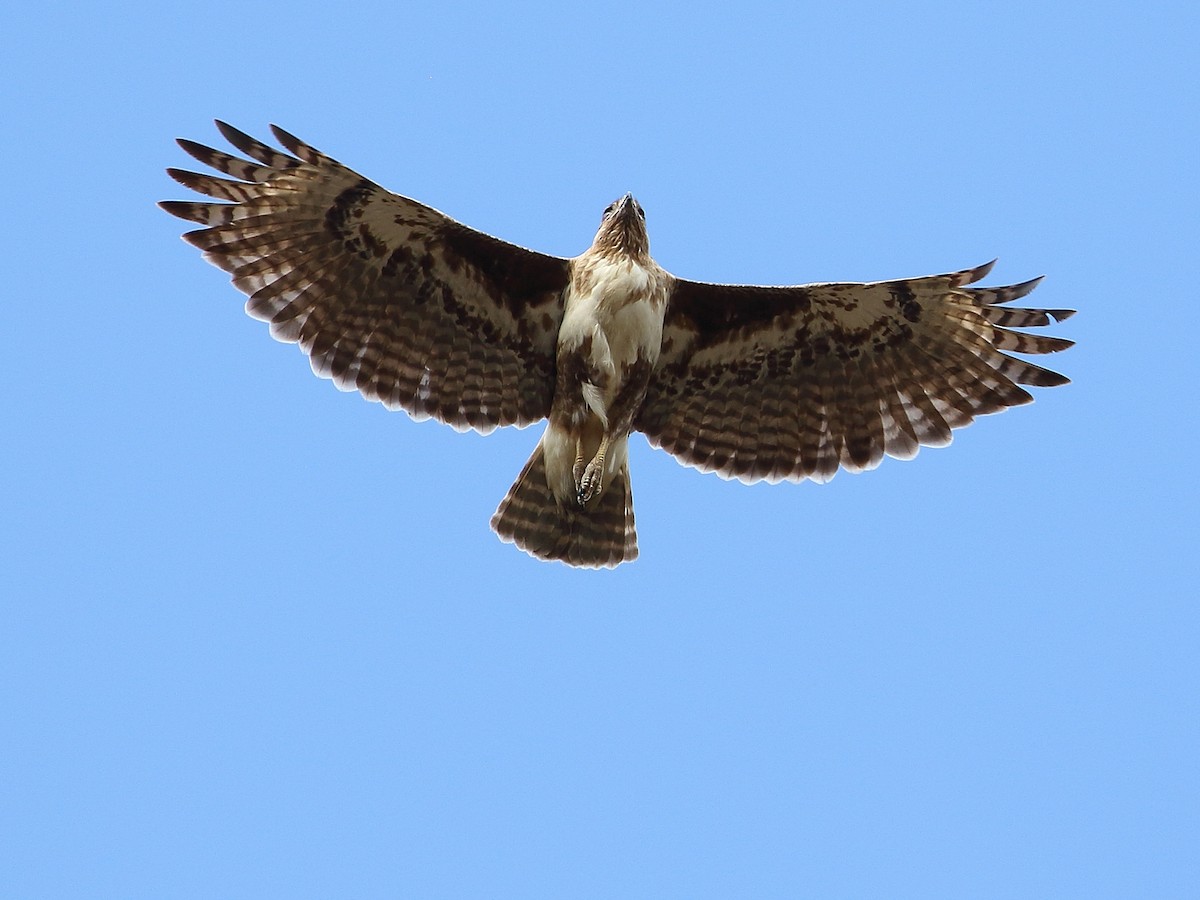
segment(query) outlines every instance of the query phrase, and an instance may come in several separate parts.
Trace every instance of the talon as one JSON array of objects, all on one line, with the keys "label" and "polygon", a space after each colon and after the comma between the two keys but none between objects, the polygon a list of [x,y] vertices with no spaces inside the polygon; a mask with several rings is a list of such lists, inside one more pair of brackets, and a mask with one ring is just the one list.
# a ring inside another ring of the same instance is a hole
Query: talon
[{"label": "talon", "polygon": [[601,441],[594,458],[583,467],[582,448],[582,443],[577,443],[577,457],[573,470],[573,474],[577,488],[577,502],[582,506],[601,493],[605,459],[609,445],[609,439],[606,435]]},{"label": "talon", "polygon": [[585,504],[600,493],[602,486],[603,460],[598,458],[587,465],[579,482],[577,499],[581,506]]}]

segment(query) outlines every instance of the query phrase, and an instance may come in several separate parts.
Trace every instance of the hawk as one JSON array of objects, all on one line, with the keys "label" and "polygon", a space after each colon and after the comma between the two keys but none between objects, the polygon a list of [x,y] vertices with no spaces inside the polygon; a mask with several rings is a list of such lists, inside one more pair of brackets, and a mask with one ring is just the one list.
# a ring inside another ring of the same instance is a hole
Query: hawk
[{"label": "hawk", "polygon": [[948,445],[953,429],[1033,398],[1021,385],[1057,386],[1068,378],[1008,354],[1044,354],[1066,349],[1073,341],[1012,330],[1064,321],[1074,310],[1006,307],[1029,293],[1041,279],[1001,287],[978,287],[994,263],[947,274],[872,283],[823,283],[778,287],[702,283],[674,277],[651,258],[643,209],[629,193],[606,208],[591,247],[571,260],[542,254],[473,230],[427,205],[387,191],[276,126],[271,127],[285,154],[220,121],[217,128],[248,160],[183,139],[178,142],[192,157],[228,177],[167,169],[178,182],[219,202],[163,201],[165,211],[204,226],[183,236],[249,296],[245,309],[281,341],[299,344],[317,375],[395,410],[480,432],[549,419],[537,446],[490,522],[500,538],[539,558],[585,567],[612,567],[638,556],[628,460],[628,437],[635,430],[686,465],[743,481],[828,480],[841,468],[855,473],[876,467],[885,455],[911,459],[921,446]]}]

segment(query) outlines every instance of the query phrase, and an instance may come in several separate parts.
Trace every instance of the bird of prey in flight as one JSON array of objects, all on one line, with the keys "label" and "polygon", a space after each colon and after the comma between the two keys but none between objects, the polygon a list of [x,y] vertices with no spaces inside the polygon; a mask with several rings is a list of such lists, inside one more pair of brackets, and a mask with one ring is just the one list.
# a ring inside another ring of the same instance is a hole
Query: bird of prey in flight
[{"label": "bird of prey in flight", "polygon": [[650,256],[644,211],[629,193],[606,208],[591,247],[570,260],[525,249],[467,227],[429,206],[387,191],[279,128],[272,128],[286,154],[218,121],[219,130],[248,160],[183,139],[182,148],[222,176],[169,169],[170,176],[212,200],[162,202],[165,211],[204,226],[183,235],[250,297],[245,308],[279,340],[299,344],[316,374],[390,408],[479,432],[549,419],[537,446],[490,522],[499,536],[536,557],[584,567],[611,567],[638,556],[627,448],[633,430],[689,466],[744,481],[829,480],[840,467],[855,473],[876,467],[885,455],[911,459],[922,445],[946,445],[954,428],[1033,398],[1021,385],[1056,386],[1069,379],[1009,354],[1046,354],[1072,346],[1069,340],[1015,331],[1065,320],[1073,310],[1009,307],[1034,289],[1040,278],[1011,286],[977,287],[993,264],[941,275],[868,283],[824,283],[777,287],[702,283],[676,278]]}]

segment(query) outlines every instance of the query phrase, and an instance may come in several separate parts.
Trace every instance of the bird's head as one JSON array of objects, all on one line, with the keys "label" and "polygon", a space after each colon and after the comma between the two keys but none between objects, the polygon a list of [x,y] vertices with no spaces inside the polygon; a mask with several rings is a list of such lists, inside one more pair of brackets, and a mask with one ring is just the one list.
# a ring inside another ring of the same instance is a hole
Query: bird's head
[{"label": "bird's head", "polygon": [[644,211],[630,192],[606,207],[592,247],[608,253],[618,253],[638,257],[649,255],[649,244]]}]

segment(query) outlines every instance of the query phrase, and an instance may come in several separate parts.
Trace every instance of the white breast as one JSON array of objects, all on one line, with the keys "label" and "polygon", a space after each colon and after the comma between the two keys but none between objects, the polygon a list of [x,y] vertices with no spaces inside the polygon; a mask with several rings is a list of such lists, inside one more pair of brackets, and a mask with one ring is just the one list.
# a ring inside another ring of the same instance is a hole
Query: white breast
[{"label": "white breast", "polygon": [[593,337],[593,359],[600,365],[618,370],[640,358],[656,362],[661,348],[663,317],[665,312],[663,274],[657,267],[649,268],[631,260],[600,257],[592,262],[585,278],[578,279],[584,290],[577,290],[574,283],[568,293],[559,338],[560,347],[578,347],[588,334]]}]

